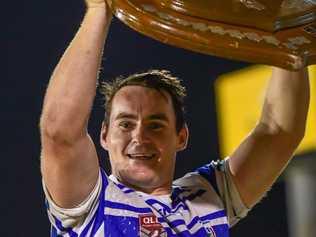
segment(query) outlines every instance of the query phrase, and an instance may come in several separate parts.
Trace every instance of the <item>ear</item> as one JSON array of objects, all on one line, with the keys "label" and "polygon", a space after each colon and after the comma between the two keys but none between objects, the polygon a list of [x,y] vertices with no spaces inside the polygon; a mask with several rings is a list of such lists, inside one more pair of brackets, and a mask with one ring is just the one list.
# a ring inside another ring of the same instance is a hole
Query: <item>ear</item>
[{"label": "ear", "polygon": [[189,132],[187,124],[186,123],[180,131],[179,130],[178,138],[177,151],[181,151],[185,149],[186,149],[189,137]]},{"label": "ear", "polygon": [[102,125],[100,136],[100,143],[102,147],[106,150],[108,150],[107,141],[107,136],[108,128],[105,122],[103,120]]}]

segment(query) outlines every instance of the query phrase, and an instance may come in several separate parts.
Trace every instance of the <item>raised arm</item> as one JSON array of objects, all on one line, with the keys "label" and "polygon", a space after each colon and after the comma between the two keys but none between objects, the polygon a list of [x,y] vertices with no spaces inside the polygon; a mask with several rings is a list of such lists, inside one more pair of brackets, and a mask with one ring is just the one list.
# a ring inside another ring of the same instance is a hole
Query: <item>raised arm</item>
[{"label": "raised arm", "polygon": [[86,13],[81,26],[79,30],[58,64],[52,76],[45,96],[42,114],[40,122],[41,142],[42,142],[41,167],[42,173],[45,184],[50,194],[57,205],[67,208],[74,207],[84,200],[92,190],[97,180],[99,167],[98,160],[94,145],[87,132],[87,125],[93,101],[95,96],[98,73],[100,65],[104,43],[112,16],[105,3],[104,0],[88,0]]},{"label": "raised arm", "polygon": [[245,204],[250,207],[258,201],[271,186],[283,170],[292,157],[295,150],[304,136],[307,115],[309,104],[309,82],[307,68],[297,72],[293,72],[278,68],[273,68],[272,76],[267,89],[261,117],[256,127],[231,156],[229,160],[230,169],[235,183]]}]

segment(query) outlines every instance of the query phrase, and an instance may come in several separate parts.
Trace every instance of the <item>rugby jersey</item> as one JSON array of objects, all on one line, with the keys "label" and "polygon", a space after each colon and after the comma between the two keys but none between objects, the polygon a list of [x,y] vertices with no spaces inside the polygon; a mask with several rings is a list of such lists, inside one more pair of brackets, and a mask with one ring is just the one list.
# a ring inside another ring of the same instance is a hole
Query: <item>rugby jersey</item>
[{"label": "rugby jersey", "polygon": [[100,169],[98,181],[88,198],[80,205],[71,209],[60,208],[54,203],[43,183],[49,220],[51,224],[51,237],[118,237],[123,236],[134,237],[139,236],[164,237],[181,236],[185,237],[190,236],[199,237],[210,236],[225,237],[229,236],[229,227],[233,225],[249,211],[242,202],[228,170],[228,164],[227,159],[223,161],[212,162],[174,181],[172,187],[172,192],[168,195],[154,196],[133,190],[119,182],[113,175],[107,176],[104,170]]}]

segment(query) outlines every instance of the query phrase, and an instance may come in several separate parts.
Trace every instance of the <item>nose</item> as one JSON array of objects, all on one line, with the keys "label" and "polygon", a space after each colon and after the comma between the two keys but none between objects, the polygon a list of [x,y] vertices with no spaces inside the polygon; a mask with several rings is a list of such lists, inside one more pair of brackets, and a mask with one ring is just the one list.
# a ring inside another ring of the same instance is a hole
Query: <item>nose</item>
[{"label": "nose", "polygon": [[142,125],[138,125],[133,132],[132,139],[134,140],[132,141],[138,144],[143,144],[148,142],[149,140],[148,135],[144,126]]}]

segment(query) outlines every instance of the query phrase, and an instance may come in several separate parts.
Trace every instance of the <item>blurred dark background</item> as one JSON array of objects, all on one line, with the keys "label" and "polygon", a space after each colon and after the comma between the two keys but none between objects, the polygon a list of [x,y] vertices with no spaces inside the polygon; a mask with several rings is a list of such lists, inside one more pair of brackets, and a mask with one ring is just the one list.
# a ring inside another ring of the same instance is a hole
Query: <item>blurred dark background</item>
[{"label": "blurred dark background", "polygon": [[[41,188],[40,163],[40,142],[38,125],[44,93],[51,74],[60,57],[78,28],[84,13],[84,4],[82,0],[71,0],[67,1],[58,0],[54,1],[37,1],[16,3],[13,8],[6,3],[2,3],[2,12],[8,22],[1,37],[3,51],[6,58],[2,72],[4,70],[1,87],[1,143],[0,156],[2,160],[1,170],[2,178],[0,229],[0,236],[25,237],[49,236],[49,225],[45,210],[43,193]],[[105,49],[101,77],[104,81],[119,75],[125,75],[151,68],[168,69],[181,78],[188,89],[187,108],[187,117],[191,135],[189,148],[178,156],[177,177],[209,161],[220,157],[217,139],[217,125],[214,103],[214,81],[219,75],[248,66],[248,64],[194,53],[165,45],[136,33],[114,18]],[[248,217],[232,228],[232,236],[237,237],[245,236],[272,237],[288,236],[286,216],[284,182],[279,180],[274,186],[267,196],[249,213]],[[99,132],[103,115],[101,98],[97,96],[90,123],[90,130],[99,149],[102,164],[108,167],[105,151],[101,151],[98,141]]]}]

